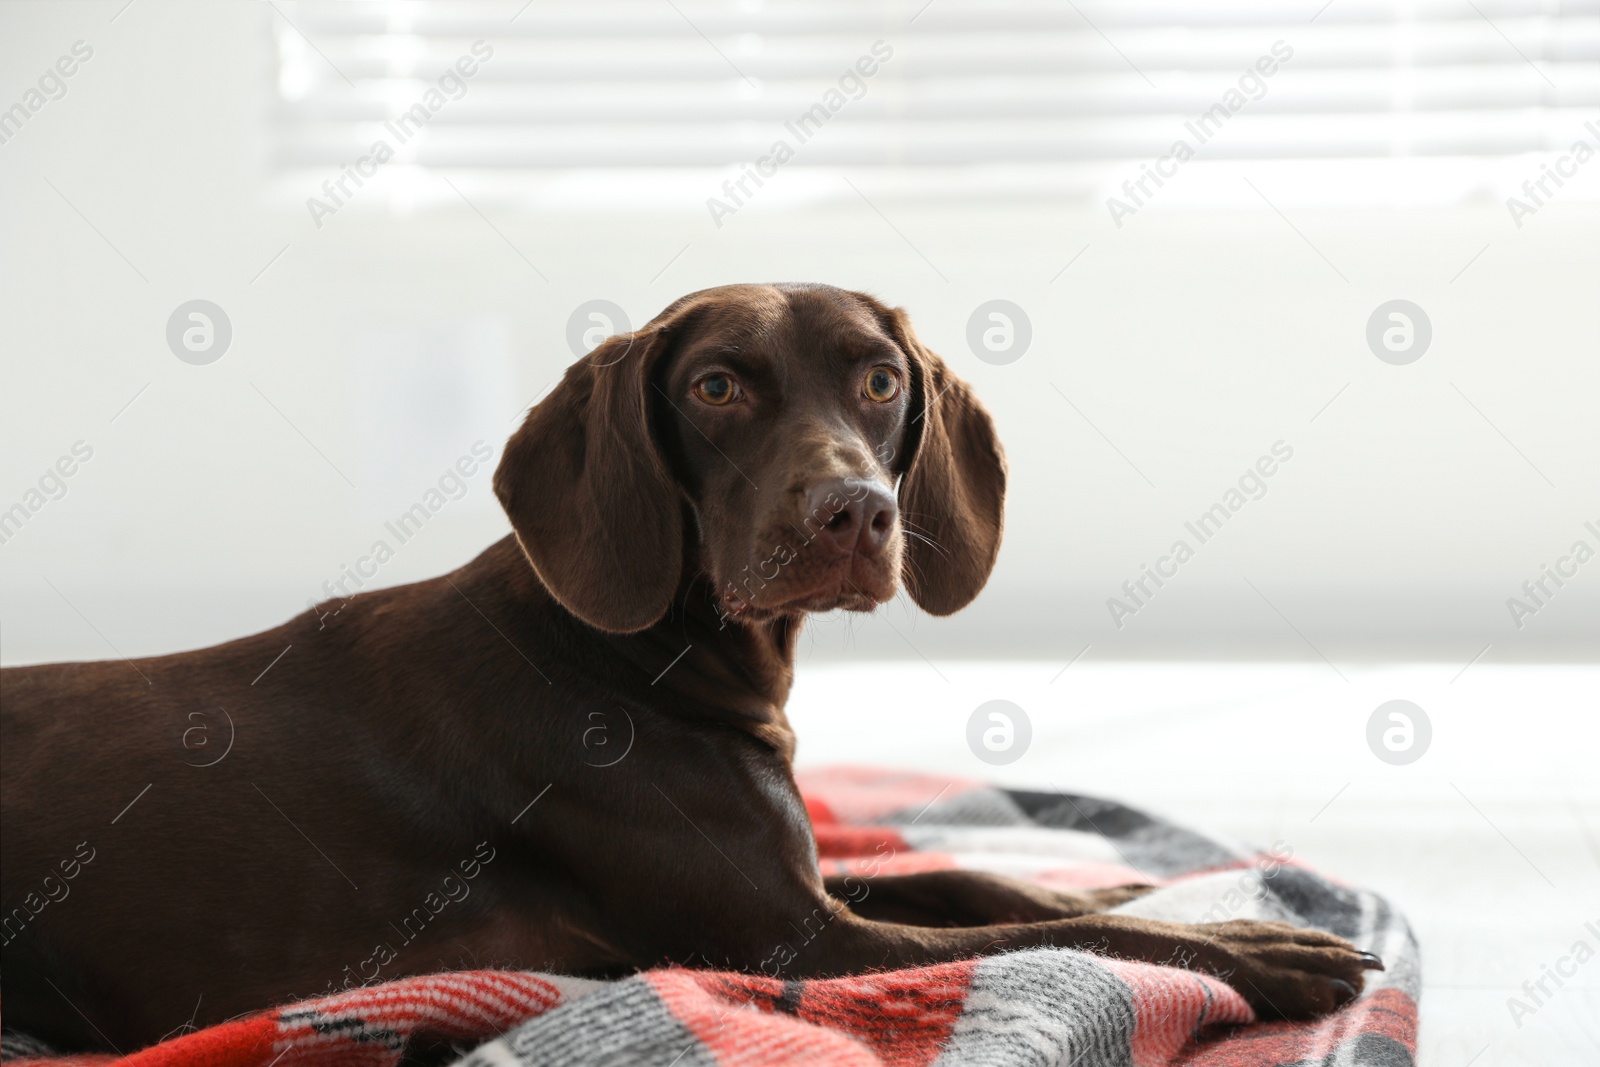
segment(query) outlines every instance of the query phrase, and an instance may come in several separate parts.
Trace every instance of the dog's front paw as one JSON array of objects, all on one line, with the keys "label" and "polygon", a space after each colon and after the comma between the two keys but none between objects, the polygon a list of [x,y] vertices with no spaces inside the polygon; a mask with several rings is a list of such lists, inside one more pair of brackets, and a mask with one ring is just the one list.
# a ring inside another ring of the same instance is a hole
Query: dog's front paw
[{"label": "dog's front paw", "polygon": [[1243,995],[1260,1018],[1303,1019],[1332,1012],[1356,998],[1364,987],[1364,971],[1384,968],[1379,958],[1334,935],[1277,922],[1237,920],[1194,927],[1208,946],[1198,963]]}]

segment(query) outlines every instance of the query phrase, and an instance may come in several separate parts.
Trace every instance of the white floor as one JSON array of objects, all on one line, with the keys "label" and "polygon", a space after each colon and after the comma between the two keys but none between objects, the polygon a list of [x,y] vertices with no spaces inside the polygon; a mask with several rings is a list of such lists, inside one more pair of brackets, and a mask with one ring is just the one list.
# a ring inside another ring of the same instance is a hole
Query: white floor
[{"label": "white floor", "polygon": [[[1600,889],[1600,667],[1431,664],[1334,669],[1326,664],[1075,663],[918,661],[803,664],[790,706],[803,766],[836,763],[888,765],[983,778],[1018,786],[1110,795],[1189,824],[1267,844],[1282,840],[1302,859],[1334,875],[1381,890],[1408,915],[1421,942],[1424,966],[1419,1062],[1423,1067],[1600,1064],[1600,955],[1577,966],[1531,1015],[1513,1018],[1507,998],[1529,999],[1522,983],[1539,980],[1582,940],[1599,954]],[[966,746],[967,720],[979,703],[1009,699],[1027,713],[1034,733],[1027,752],[1013,764],[996,767],[979,761]],[[1425,755],[1405,767],[1383,763],[1366,746],[1367,719],[1379,704],[1398,697],[1421,706],[1434,733]]]}]

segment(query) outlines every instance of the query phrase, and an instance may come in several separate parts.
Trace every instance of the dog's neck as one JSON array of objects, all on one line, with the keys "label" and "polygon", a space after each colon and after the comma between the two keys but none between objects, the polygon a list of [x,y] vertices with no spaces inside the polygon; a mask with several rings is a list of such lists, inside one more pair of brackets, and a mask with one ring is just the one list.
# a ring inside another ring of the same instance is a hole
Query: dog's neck
[{"label": "dog's neck", "polygon": [[675,694],[697,714],[744,729],[791,758],[795,742],[784,712],[794,673],[794,647],[803,617],[781,616],[736,623],[717,610],[713,585],[702,575],[686,569],[688,576],[681,584],[670,611],[652,627],[639,633],[611,638],[623,655],[654,674],[653,687]]},{"label": "dog's neck", "polygon": [[802,616],[782,616],[735,622],[717,610],[713,586],[692,560],[686,560],[683,579],[667,613],[648,629],[630,634],[608,634],[588,626],[561,607],[541,583],[514,540],[508,537],[485,553],[485,559],[524,610],[558,613],[566,618],[578,640],[597,642],[645,676],[658,706],[672,706],[679,714],[743,729],[790,758],[795,743],[783,710],[792,684],[795,646]]}]

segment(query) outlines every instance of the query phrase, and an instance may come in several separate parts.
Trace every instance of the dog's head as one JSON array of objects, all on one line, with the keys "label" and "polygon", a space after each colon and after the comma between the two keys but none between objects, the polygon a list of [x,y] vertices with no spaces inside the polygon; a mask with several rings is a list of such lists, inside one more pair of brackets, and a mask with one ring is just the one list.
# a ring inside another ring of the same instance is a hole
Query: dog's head
[{"label": "dog's head", "polygon": [[603,631],[632,632],[649,627],[665,614],[690,566],[706,577],[723,615],[738,622],[837,608],[867,611],[894,595],[902,576],[912,597],[930,613],[949,614],[969,603],[987,581],[1000,543],[1006,467],[991,420],[963,382],[918,341],[903,313],[862,294],[820,285],[735,285],[706,290],[680,299],[637,332],[613,337],[570,368],[553,392],[533,409],[507,446],[493,483],[527,557],[551,594],[578,618]]}]

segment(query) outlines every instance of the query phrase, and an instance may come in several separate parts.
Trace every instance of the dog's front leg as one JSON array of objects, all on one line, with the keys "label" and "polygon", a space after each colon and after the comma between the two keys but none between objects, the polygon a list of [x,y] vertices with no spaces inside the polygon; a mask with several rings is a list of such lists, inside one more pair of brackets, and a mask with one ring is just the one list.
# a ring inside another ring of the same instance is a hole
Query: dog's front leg
[{"label": "dog's front leg", "polygon": [[841,915],[784,972],[795,977],[843,974],[869,969],[929,964],[1010,950],[1040,947],[1072,948],[1117,958],[1169,965],[1212,974],[1236,989],[1262,1018],[1306,1018],[1334,1010],[1355,997],[1362,988],[1364,971],[1381,965],[1377,958],[1328,933],[1276,923],[1247,920],[1191,925],[1114,915],[1092,915],[1055,921],[952,928],[932,928],[869,920],[848,912]]},{"label": "dog's front leg", "polygon": [[1150,892],[1153,887],[1144,884],[1078,891],[1058,891],[1000,875],[968,870],[942,870],[870,877],[848,875],[827,877],[824,883],[830,895],[848,901],[852,911],[863,918],[931,927],[971,926],[1048,921],[1102,912]]},{"label": "dog's front leg", "polygon": [[[653,780],[624,777],[610,790],[588,796],[583,819],[553,818],[587,859],[587,880],[599,898],[595,917],[608,942],[622,948],[635,967],[671,963],[732,969],[787,978],[824,977],[939,963],[1018,949],[1056,946],[1212,973],[1238,990],[1263,1017],[1301,1018],[1333,1010],[1355,996],[1374,961],[1340,938],[1318,931],[1255,921],[1187,925],[1109,914],[940,928],[876,920],[854,910],[873,911],[872,890],[884,901],[894,897],[892,877],[859,880],[870,892],[841,883],[843,900],[830,896],[819,873],[799,794],[779,776],[728,776],[681,780],[670,793]],[[934,914],[932,891],[961,884],[969,919],[1020,909],[1049,916],[1062,903],[1017,891],[1018,884],[988,877],[945,876],[901,883],[898,897]],[[601,823],[627,832],[609,848],[593,849],[596,816],[611,808]],[[699,752],[702,773],[713,765],[712,751]],[[709,780],[720,788],[694,788]]]}]

